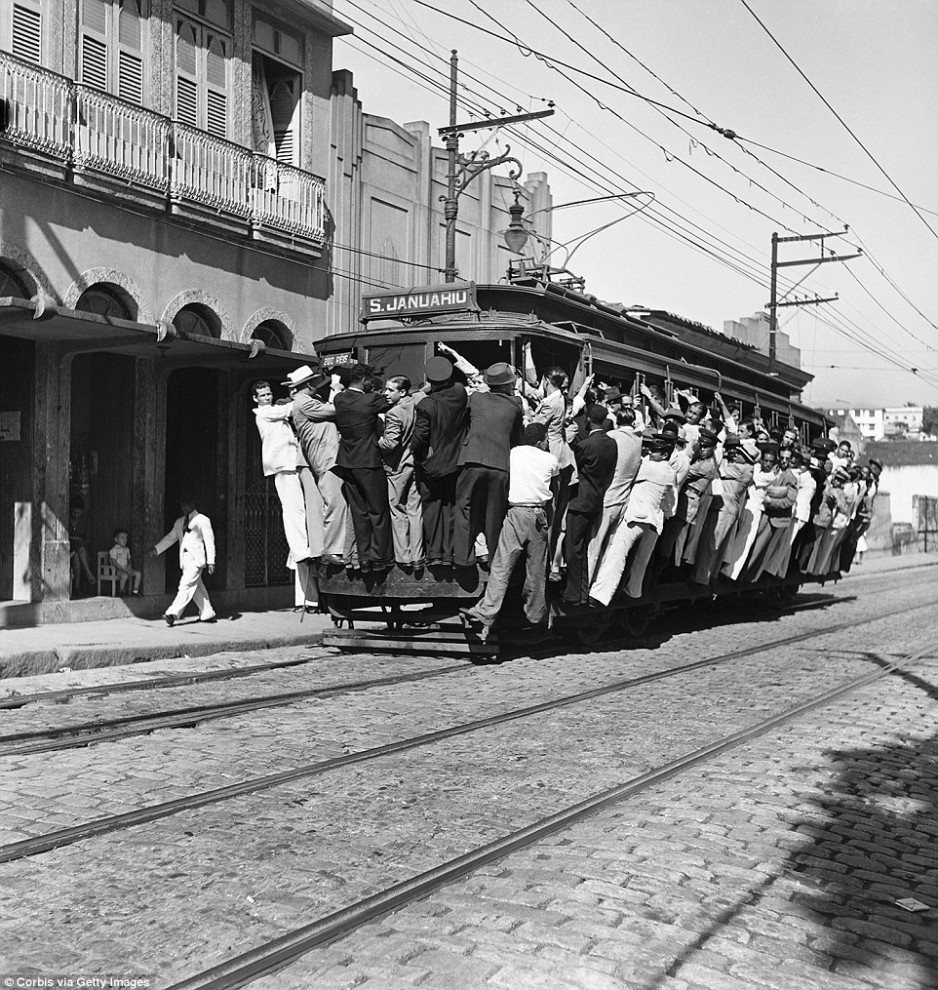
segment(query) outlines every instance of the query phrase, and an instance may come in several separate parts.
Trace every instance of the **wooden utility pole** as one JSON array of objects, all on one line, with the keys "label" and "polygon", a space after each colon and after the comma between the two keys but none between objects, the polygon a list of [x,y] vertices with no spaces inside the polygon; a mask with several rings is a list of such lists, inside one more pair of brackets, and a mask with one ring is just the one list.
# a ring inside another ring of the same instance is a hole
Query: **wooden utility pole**
[{"label": "wooden utility pole", "polygon": [[838,296],[826,298],[815,297],[811,299],[784,301],[777,300],[777,269],[782,267],[806,265],[817,265],[828,262],[837,261],[841,262],[853,259],[862,255],[862,249],[858,249],[856,254],[823,256],[808,259],[778,262],[778,244],[787,242],[820,241],[820,251],[824,251],[824,240],[828,237],[842,237],[848,233],[848,227],[843,232],[784,237],[779,237],[776,231],[772,236],[772,254],[770,278],[769,327],[769,374],[775,371],[777,344],[777,309],[786,306],[816,305],[822,303],[836,301]]}]

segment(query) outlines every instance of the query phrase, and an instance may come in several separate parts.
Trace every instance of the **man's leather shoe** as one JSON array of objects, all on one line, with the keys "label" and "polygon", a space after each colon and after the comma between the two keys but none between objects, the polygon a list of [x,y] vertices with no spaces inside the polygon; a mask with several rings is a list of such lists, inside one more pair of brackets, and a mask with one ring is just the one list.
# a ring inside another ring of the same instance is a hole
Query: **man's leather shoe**
[{"label": "man's leather shoe", "polygon": [[209,618],[204,619],[200,619],[200,622],[205,623],[217,623],[217,616],[214,615]]},{"label": "man's leather shoe", "polygon": [[176,620],[175,616],[169,613],[164,613],[163,617],[167,624],[171,627],[173,626]]}]

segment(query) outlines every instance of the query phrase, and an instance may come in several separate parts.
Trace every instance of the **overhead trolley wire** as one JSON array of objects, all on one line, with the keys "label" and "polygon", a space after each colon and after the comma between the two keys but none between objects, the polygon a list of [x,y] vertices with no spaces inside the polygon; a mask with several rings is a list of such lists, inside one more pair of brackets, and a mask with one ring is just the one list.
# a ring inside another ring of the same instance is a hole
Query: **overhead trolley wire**
[{"label": "overhead trolley wire", "polygon": [[938,240],[938,233],[928,222],[919,210],[908,198],[866,146],[829,102],[811,81],[773,34],[745,0],[739,0],[802,78],[831,112],[847,132],[861,148],[906,204],[911,208],[934,237]]}]

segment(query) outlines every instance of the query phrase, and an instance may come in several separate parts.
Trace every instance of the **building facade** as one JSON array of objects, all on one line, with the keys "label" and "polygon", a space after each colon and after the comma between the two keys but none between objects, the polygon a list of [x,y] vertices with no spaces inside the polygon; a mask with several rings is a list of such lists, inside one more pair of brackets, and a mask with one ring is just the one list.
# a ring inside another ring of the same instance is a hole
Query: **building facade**
[{"label": "building facade", "polygon": [[854,409],[842,408],[827,410],[829,416],[849,416],[855,423],[864,439],[875,441],[886,439],[895,440],[909,439],[916,440],[931,439],[923,430],[924,407],[911,405],[894,407]]},{"label": "building facade", "polygon": [[[0,601],[55,602],[69,598],[69,504],[84,503],[93,550],[107,550],[115,526],[128,528],[136,558],[168,529],[180,491],[191,493],[214,522],[220,550],[214,587],[232,592],[288,581],[276,497],[261,473],[249,388],[260,377],[278,384],[292,367],[315,361],[315,339],[355,328],[361,289],[439,282],[444,162],[426,124],[397,124],[363,114],[349,72],[333,72],[333,41],[352,30],[321,0],[6,0],[0,6],[0,400]],[[457,259],[463,279],[494,280],[507,265],[495,243],[508,222],[509,180],[486,173],[461,198]],[[144,593],[159,595],[175,583],[174,563],[161,559],[144,567]],[[550,203],[545,179],[534,178],[522,191],[533,203]]]},{"label": "building facade", "polygon": [[[750,345],[765,354],[769,354],[770,334],[770,319],[768,313],[760,312],[750,317],[724,321],[723,333]],[[784,364],[797,368],[801,368],[800,349],[792,345],[788,334],[782,331],[776,331],[776,352],[777,360]]]}]

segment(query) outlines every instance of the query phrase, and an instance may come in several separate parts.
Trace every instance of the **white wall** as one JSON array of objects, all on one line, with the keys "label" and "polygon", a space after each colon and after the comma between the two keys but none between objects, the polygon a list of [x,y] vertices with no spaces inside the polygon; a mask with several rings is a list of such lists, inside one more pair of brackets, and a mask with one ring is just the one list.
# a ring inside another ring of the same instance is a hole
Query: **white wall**
[{"label": "white wall", "polygon": [[917,526],[917,519],[913,516],[912,501],[914,495],[925,495],[938,498],[938,465],[926,464],[885,468],[882,475],[880,489],[891,494],[891,510],[893,522],[906,522]]}]

